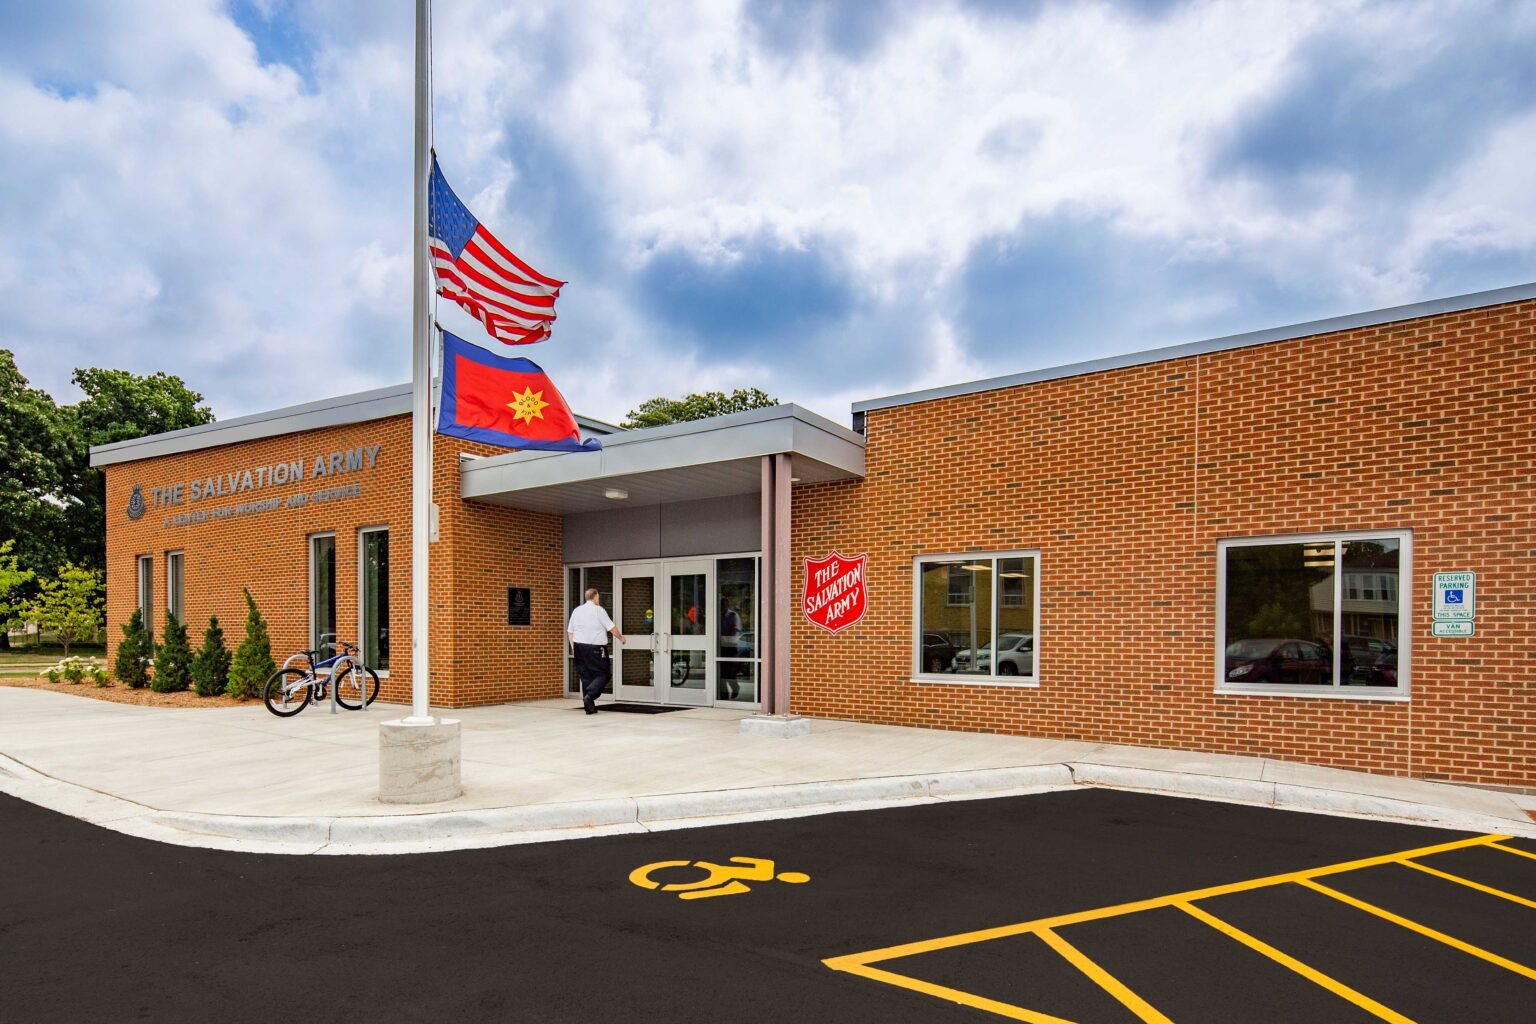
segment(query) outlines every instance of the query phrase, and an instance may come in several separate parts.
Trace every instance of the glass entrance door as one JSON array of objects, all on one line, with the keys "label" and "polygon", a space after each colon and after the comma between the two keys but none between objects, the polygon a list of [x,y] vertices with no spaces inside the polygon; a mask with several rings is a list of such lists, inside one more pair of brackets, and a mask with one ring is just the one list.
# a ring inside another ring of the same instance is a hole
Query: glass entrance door
[{"label": "glass entrance door", "polygon": [[616,653],[612,663],[614,671],[613,692],[616,699],[658,703],[664,698],[659,691],[656,669],[661,650],[661,634],[656,630],[655,613],[659,567],[656,563],[616,566],[614,572],[614,618],[627,643],[610,642]]},{"label": "glass entrance door", "polygon": [[713,561],[707,559],[622,565],[614,567],[615,620],[629,642],[615,646],[614,672],[615,696],[619,700],[700,706],[709,705],[714,692],[715,658],[711,656],[715,625],[712,607]]},{"label": "glass entrance door", "polygon": [[715,660],[711,641],[715,628],[713,609],[713,561],[709,560],[665,561],[662,567],[666,598],[667,620],[663,642],[665,666],[667,672],[665,702],[672,704],[709,705],[714,691]]}]

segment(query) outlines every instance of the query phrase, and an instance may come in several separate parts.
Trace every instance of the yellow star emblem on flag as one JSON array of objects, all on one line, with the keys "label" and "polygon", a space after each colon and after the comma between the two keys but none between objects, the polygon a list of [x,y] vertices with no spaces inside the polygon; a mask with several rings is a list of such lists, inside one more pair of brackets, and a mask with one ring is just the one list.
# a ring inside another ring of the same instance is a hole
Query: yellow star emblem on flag
[{"label": "yellow star emblem on flag", "polygon": [[513,410],[514,420],[523,420],[531,423],[535,418],[542,419],[543,414],[542,410],[552,404],[542,400],[542,391],[535,392],[529,385],[521,395],[514,393],[514,401],[505,404]]},{"label": "yellow star emblem on flag", "polygon": [[511,419],[524,419],[531,424],[536,419],[544,419],[544,411],[550,404],[544,401],[544,391],[536,391],[529,387],[525,387],[521,395],[513,391],[513,399],[506,404],[511,411]]}]

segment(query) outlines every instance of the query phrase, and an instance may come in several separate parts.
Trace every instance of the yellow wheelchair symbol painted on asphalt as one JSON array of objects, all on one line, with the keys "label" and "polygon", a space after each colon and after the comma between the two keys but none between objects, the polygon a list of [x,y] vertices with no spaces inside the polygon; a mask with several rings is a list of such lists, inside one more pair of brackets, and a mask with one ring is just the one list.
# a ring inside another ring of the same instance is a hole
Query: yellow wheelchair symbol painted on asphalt
[{"label": "yellow wheelchair symbol painted on asphalt", "polygon": [[[676,892],[679,898],[686,900],[745,893],[752,889],[746,882],[763,882],[775,880],[795,884],[809,882],[810,876],[801,872],[788,871],[776,873],[774,861],[770,859],[743,857],[731,857],[729,865],[703,861],[672,860],[656,862],[639,867],[630,873],[629,879],[634,885],[646,889]],[[660,883],[651,877],[654,873],[681,868],[696,868],[706,872],[705,877],[689,882]]]}]

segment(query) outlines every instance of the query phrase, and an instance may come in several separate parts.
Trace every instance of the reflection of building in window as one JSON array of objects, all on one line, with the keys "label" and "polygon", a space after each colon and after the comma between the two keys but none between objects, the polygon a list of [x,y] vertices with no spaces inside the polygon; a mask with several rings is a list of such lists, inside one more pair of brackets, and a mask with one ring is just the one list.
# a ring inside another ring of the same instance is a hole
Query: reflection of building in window
[{"label": "reflection of building in window", "polygon": [[1036,675],[1034,656],[1037,629],[1035,591],[1037,556],[1033,553],[972,553],[916,559],[918,637],[913,659],[919,673],[992,677],[1014,676],[1032,678]]},{"label": "reflection of building in window", "polygon": [[1221,546],[1224,634],[1218,677],[1226,684],[1330,686],[1347,685],[1399,687],[1406,678],[1398,661],[1399,630],[1408,613],[1399,584],[1399,566],[1407,536],[1336,536],[1302,540],[1222,541]]},{"label": "reflection of building in window", "polygon": [[973,603],[974,585],[974,578],[972,573],[965,570],[959,565],[949,565],[948,570],[948,581],[947,604],[953,607],[968,607]]}]

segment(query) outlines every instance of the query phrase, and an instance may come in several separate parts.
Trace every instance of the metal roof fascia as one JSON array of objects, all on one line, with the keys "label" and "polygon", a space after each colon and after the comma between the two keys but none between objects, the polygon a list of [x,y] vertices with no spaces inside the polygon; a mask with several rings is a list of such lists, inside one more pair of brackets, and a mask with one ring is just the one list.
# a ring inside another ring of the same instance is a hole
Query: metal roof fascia
[{"label": "metal roof fascia", "polygon": [[[461,497],[474,498],[515,491],[585,482],[604,478],[661,471],[796,450],[847,472],[863,473],[863,437],[796,406],[786,405],[703,420],[627,432],[605,441],[602,451],[595,453],[515,452],[461,463]],[[839,441],[845,449],[858,448],[858,456],[833,457]],[[819,436],[812,455],[809,439]]]},{"label": "metal roof fascia", "polygon": [[1283,341],[1532,299],[1536,297],[1536,282],[1267,329],[1040,369],[854,402],[851,411],[860,413],[1064,378]]},{"label": "metal roof fascia", "polygon": [[91,447],[90,464],[98,467],[316,429],[410,413],[411,387],[404,385],[351,394],[244,416],[228,420]]}]

